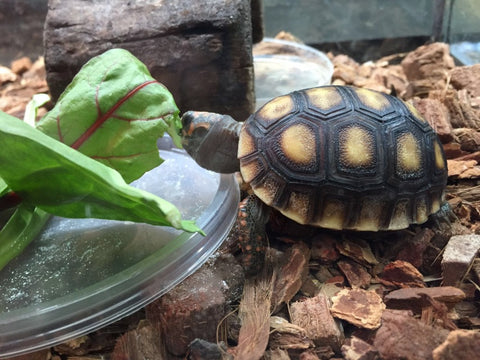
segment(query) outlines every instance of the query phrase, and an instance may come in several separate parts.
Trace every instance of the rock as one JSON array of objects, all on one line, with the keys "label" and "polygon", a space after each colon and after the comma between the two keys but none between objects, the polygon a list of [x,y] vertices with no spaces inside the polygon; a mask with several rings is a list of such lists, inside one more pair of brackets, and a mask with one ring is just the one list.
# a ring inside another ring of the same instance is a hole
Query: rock
[{"label": "rock", "polygon": [[450,332],[446,340],[433,351],[433,360],[470,360],[478,358],[480,351],[480,332],[469,330],[455,330]]},{"label": "rock", "polygon": [[462,280],[467,271],[468,271],[480,248],[480,235],[471,234],[467,235],[460,235],[452,236],[448,242],[443,254],[443,258],[441,263],[442,267],[443,285],[446,286],[450,285],[454,286],[459,284]]},{"label": "rock", "polygon": [[185,0],[173,1],[150,0],[138,2],[102,0],[86,3],[82,0],[49,0],[44,36],[47,79],[53,99],[57,98],[81,67],[91,58],[112,48],[123,48],[131,52],[146,64],[153,76],[170,90],[182,112],[192,109],[226,113],[239,120],[244,120],[254,109],[252,43],[251,0],[214,0],[207,4]]},{"label": "rock", "polygon": [[425,287],[423,280],[423,276],[413,265],[408,262],[400,260],[395,261],[390,263],[385,266],[382,272],[379,276],[381,281],[385,285],[389,286],[410,287]]},{"label": "rock", "polygon": [[466,297],[463,291],[455,287],[449,286],[445,286],[443,287],[419,288],[406,288],[395,290],[386,295],[384,299],[385,303],[389,309],[393,309],[410,310],[417,314],[421,313],[422,308],[429,306],[429,303],[425,302],[424,295],[434,300],[445,304],[450,310],[457,303],[461,301]]},{"label": "rock", "polygon": [[200,339],[195,339],[190,343],[188,353],[186,358],[190,360],[226,360],[233,359],[233,357],[228,357],[225,346],[210,342]]},{"label": "rock", "polygon": [[302,301],[293,302],[290,306],[290,310],[291,320],[293,324],[305,329],[307,337],[312,339],[316,345],[329,345],[335,352],[339,351],[344,340],[344,336],[338,325],[331,314],[328,305],[328,301],[325,295],[321,294],[321,293],[312,298],[308,298]]},{"label": "rock", "polygon": [[341,350],[345,360],[375,360],[379,359],[379,355],[377,350],[373,346],[359,338],[355,336],[350,337],[342,347]]},{"label": "rock", "polygon": [[443,328],[429,326],[411,316],[409,312],[396,310],[385,310],[382,317],[382,325],[377,331],[373,341],[373,345],[378,351],[383,360],[396,360],[400,359],[417,360],[432,360],[432,351],[446,339],[449,332]]},{"label": "rock", "polygon": [[332,298],[331,312],[333,316],[347,321],[352,324],[362,328],[371,329],[375,329],[379,327],[381,323],[381,319],[385,306],[380,296],[373,291],[368,291],[361,289],[343,289]]},{"label": "rock", "polygon": [[201,338],[207,341],[216,342],[217,326],[229,310],[229,305],[240,293],[243,281],[243,271],[241,267],[229,253],[218,257],[213,264],[208,262],[197,271],[164,296],[146,307],[146,317],[153,325],[160,328],[165,337],[166,348],[171,353],[179,356],[185,354],[190,343],[196,338]]}]

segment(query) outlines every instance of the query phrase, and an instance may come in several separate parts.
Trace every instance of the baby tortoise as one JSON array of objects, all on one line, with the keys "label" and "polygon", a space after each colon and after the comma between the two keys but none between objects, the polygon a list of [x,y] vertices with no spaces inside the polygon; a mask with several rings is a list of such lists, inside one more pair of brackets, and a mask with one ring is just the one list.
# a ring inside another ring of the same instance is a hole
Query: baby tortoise
[{"label": "baby tortoise", "polygon": [[265,203],[298,223],[339,230],[348,229],[363,231],[395,230],[407,228],[411,224],[423,224],[430,215],[437,212],[442,205],[447,177],[447,166],[442,146],[435,132],[413,106],[395,97],[371,90],[342,86],[326,86],[297,91],[273,99],[248,118],[242,125],[227,115],[201,112],[188,112],[183,115],[183,144],[188,153],[203,167],[221,173],[240,171],[245,182],[249,183],[255,195],[247,198],[241,205],[237,225],[247,265],[259,259],[264,242],[264,226],[268,218]]}]

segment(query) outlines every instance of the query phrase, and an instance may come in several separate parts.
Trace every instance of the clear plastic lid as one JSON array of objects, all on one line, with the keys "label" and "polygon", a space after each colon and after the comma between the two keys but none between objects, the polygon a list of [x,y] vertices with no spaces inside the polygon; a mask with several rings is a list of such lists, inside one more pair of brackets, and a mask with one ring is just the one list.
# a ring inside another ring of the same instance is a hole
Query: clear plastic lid
[{"label": "clear plastic lid", "polygon": [[254,46],[254,62],[256,105],[257,109],[270,100],[275,97],[289,93],[295,90],[330,84],[333,71],[333,64],[325,54],[311,47],[298,43],[288,41],[266,38],[262,42]]},{"label": "clear plastic lid", "polygon": [[221,175],[202,169],[184,152],[173,147],[169,138],[164,138],[159,142],[160,154],[165,161],[162,165],[148,172],[132,185],[159,195],[177,206],[185,219],[197,219],[197,223],[208,235],[191,234],[164,227],[126,222],[91,219],[76,219],[52,218],[40,236],[18,257],[0,271],[0,356],[15,356],[53,345],[95,330],[128,315],[161,296],[201,266],[225,239],[235,219],[239,198],[239,190],[233,175]]}]

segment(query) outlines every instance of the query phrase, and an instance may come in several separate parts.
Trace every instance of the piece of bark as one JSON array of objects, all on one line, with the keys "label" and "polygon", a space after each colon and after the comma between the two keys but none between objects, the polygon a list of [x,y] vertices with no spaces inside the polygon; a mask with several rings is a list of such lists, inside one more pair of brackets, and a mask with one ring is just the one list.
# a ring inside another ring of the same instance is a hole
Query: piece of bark
[{"label": "piece of bark", "polygon": [[324,283],[326,282],[335,275],[336,275],[336,269],[332,269],[332,267],[328,265],[322,265],[318,266],[318,269],[314,274],[315,277],[319,282]]},{"label": "piece of bark", "polygon": [[380,281],[385,285],[389,286],[408,287],[425,287],[423,276],[413,265],[406,261],[401,260],[397,260],[390,263],[385,266],[381,274],[379,274]]},{"label": "piece of bark", "polygon": [[268,344],[270,325],[269,318],[270,320],[271,299],[273,286],[271,277],[264,273],[256,279],[247,279],[244,286],[244,292],[239,307],[239,317],[241,321],[241,326],[238,339],[238,345],[232,351],[236,360],[252,360],[259,359],[263,356]]},{"label": "piece of bark", "polygon": [[308,267],[310,256],[310,248],[303,242],[297,242],[287,249],[283,257],[281,267],[278,272],[274,282],[274,287],[271,302],[272,300],[272,308],[274,313],[283,303],[288,303],[299,290],[301,287],[308,274]]},{"label": "piece of bark", "polygon": [[116,343],[113,351],[111,355],[111,360],[123,360],[127,359],[132,360],[140,360],[145,359],[158,360],[162,360],[166,359],[165,349],[162,343],[159,331],[147,321],[141,321],[136,329],[128,331],[119,338]]},{"label": "piece of bark", "polygon": [[318,294],[322,286],[322,285],[319,280],[315,278],[315,277],[309,274],[303,283],[300,289],[300,292],[304,295],[308,297],[312,297]]},{"label": "piece of bark", "polygon": [[480,126],[480,113],[478,109],[473,109],[470,100],[467,95],[465,90],[446,90],[448,91],[440,90],[436,90],[434,91],[430,91],[428,95],[430,98],[439,99],[446,107],[449,114],[449,119],[453,128],[469,128],[478,129]]},{"label": "piece of bark", "polygon": [[377,265],[378,262],[371,250],[370,245],[366,242],[357,238],[355,241],[345,240],[337,243],[336,245],[338,250],[341,254],[350,258],[358,262],[367,266],[372,265]]},{"label": "piece of bark", "polygon": [[480,351],[480,332],[471,330],[454,330],[448,334],[447,338],[443,343],[433,350],[433,360],[472,360],[478,358]]},{"label": "piece of bark", "polygon": [[341,271],[342,271],[351,287],[366,288],[370,285],[371,279],[372,278],[365,267],[355,262],[350,260],[346,261],[342,260],[337,262],[337,265]]},{"label": "piece of bark", "polygon": [[13,61],[12,60],[11,67],[12,71],[17,74],[20,75],[29,70],[32,66],[32,61],[27,57],[22,57]]},{"label": "piece of bark", "polygon": [[476,163],[480,163],[480,151],[477,151],[473,153],[467,153],[463,155],[462,155],[455,160],[474,160],[478,162]]},{"label": "piece of bark", "polygon": [[424,98],[414,97],[411,101],[414,106],[419,112],[423,116],[436,132],[443,144],[453,141],[454,137],[452,131],[452,126],[449,119],[449,114],[445,106],[438,99]]},{"label": "piece of bark", "polygon": [[272,316],[270,319],[270,323],[271,333],[269,341],[269,348],[293,349],[298,350],[311,348],[315,346],[312,340],[308,338],[305,330],[299,326],[292,324],[285,319],[277,316]]},{"label": "piece of bark", "polygon": [[468,155],[468,153],[462,150],[461,151],[461,146],[459,143],[455,142],[450,142],[452,143],[443,144],[443,148],[447,159],[455,159],[464,156]]},{"label": "piece of bark", "polygon": [[384,310],[382,318],[382,324],[376,333],[373,342],[373,346],[379,351],[380,355],[383,360],[396,360],[400,359],[419,360],[432,360],[432,351],[438,346],[447,338],[449,331],[438,327],[429,326],[414,318],[407,311],[391,310]]},{"label": "piece of bark", "polygon": [[174,96],[177,105],[182,112],[189,110],[202,110],[228,114],[239,120],[245,120],[254,110],[251,0],[211,0],[207,6],[202,2],[184,0],[170,1],[154,0],[144,1],[98,0],[85,4],[85,0],[49,0],[44,33],[45,56],[48,82],[55,101],[82,66],[91,58],[113,48],[122,48],[131,52],[145,64],[154,78],[164,84]]},{"label": "piece of bark", "polygon": [[442,80],[446,79],[447,71],[454,68],[454,59],[451,57],[448,44],[444,43],[434,43],[422,46],[421,46],[411,52],[402,60],[401,64],[404,72],[408,80],[412,81],[424,79],[437,79]]},{"label": "piece of bark", "polygon": [[480,150],[480,133],[477,129],[465,128],[457,128],[453,130],[453,134],[456,136],[457,140],[460,144],[461,150],[469,152],[475,152]]},{"label": "piece of bark", "polygon": [[422,295],[426,295],[435,300],[445,304],[449,309],[453,308],[455,304],[461,301],[466,297],[463,291],[455,287],[449,286],[444,286],[442,287],[420,288],[406,288],[395,290],[387,294],[384,298],[385,303],[389,309],[410,310],[417,314],[421,313],[422,309],[430,305],[429,304]]},{"label": "piece of bark", "polygon": [[52,355],[49,349],[44,349],[27,354],[13,357],[6,358],[2,358],[2,360],[43,360],[52,358]]},{"label": "piece of bark", "polygon": [[308,337],[313,340],[316,345],[330,345],[335,352],[339,351],[344,340],[344,336],[338,325],[330,312],[326,296],[321,293],[312,298],[308,298],[303,301],[298,301],[291,304],[290,309],[291,319],[292,323],[304,329]]},{"label": "piece of bark", "polygon": [[267,360],[289,360],[291,359],[287,351],[282,349],[276,348],[275,349],[267,350],[264,355],[264,359]]},{"label": "piece of bark", "polygon": [[477,80],[480,78],[480,64],[475,64],[470,66],[459,66],[454,68],[449,72],[450,80],[451,85],[456,89],[466,89],[470,97],[475,98],[480,97],[480,85]]},{"label": "piece of bark", "polygon": [[325,233],[321,233],[312,239],[311,250],[311,258],[318,261],[323,264],[330,264],[338,260],[340,256],[338,251],[336,247],[337,240],[331,235]]},{"label": "piece of bark", "polygon": [[412,238],[402,243],[401,248],[397,256],[397,260],[402,260],[408,262],[413,265],[417,269],[421,267],[424,261],[424,254],[425,250],[429,247],[431,241],[435,234],[434,231],[429,228],[423,228]]},{"label": "piece of bark", "polygon": [[476,160],[460,160],[462,161],[454,160],[447,160],[448,168],[448,176],[451,177],[461,179],[472,179],[480,177],[480,167],[478,165]]},{"label": "piece of bark", "polygon": [[298,356],[298,360],[335,360],[334,356],[335,354],[332,350],[330,346],[318,346],[314,348],[304,351]]},{"label": "piece of bark", "polygon": [[371,345],[365,341],[355,336],[351,336],[342,347],[341,350],[345,360],[378,360],[379,356],[378,351]]},{"label": "piece of bark", "polygon": [[4,66],[0,66],[0,85],[2,85],[5,83],[9,82],[13,82],[17,80],[18,76],[9,68]]},{"label": "piece of bark", "polygon": [[385,309],[385,305],[379,295],[373,291],[369,291],[361,289],[343,289],[332,298],[331,312],[333,316],[347,321],[352,324],[362,328],[371,329],[375,329],[380,326],[382,314]]},{"label": "piece of bark", "polygon": [[443,253],[443,258],[441,263],[442,267],[443,285],[446,286],[450,285],[455,286],[461,282],[467,271],[468,271],[480,248],[480,235],[472,234],[467,235],[457,235],[451,237]]}]

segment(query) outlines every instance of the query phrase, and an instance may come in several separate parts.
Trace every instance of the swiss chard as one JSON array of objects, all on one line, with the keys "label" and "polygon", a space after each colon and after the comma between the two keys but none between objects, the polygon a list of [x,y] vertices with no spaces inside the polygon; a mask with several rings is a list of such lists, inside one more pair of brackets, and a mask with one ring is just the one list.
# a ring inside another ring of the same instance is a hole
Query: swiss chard
[{"label": "swiss chard", "polygon": [[113,49],[89,61],[80,71],[59,99],[55,107],[39,123],[36,129],[17,119],[0,112],[0,142],[3,148],[0,157],[0,210],[3,201],[12,198],[23,201],[0,231],[0,269],[23,249],[34,238],[48,219],[49,213],[67,217],[95,217],[107,219],[127,220],[160,225],[169,225],[191,232],[200,231],[192,221],[181,220],[179,211],[171,204],[151,194],[126,185],[162,162],[156,144],[157,138],[168,132],[176,144],[180,145],[179,132],[181,125],[179,113],[172,96],[164,86],[152,78],[144,65],[126,50]]},{"label": "swiss chard", "polygon": [[24,202],[36,206],[49,213],[65,217],[74,217],[83,218],[87,217],[145,222],[157,225],[168,225],[188,231],[201,231],[189,222],[182,221],[179,211],[170,203],[152,194],[128,185],[117,171],[92,159],[33,128],[22,121],[6,114],[1,114],[0,142],[4,147],[0,154],[0,175],[12,190],[22,198]]},{"label": "swiss chard", "polygon": [[161,163],[155,141],[167,131],[178,147],[181,143],[178,133],[181,126],[178,109],[171,94],[163,85],[152,78],[146,66],[130,53],[122,49],[112,49],[92,59],[85,64],[61,96],[53,110],[44,116],[37,126],[42,132],[119,171],[127,184]]}]

